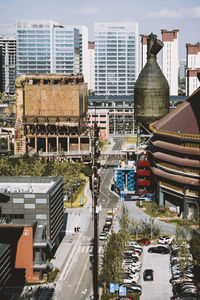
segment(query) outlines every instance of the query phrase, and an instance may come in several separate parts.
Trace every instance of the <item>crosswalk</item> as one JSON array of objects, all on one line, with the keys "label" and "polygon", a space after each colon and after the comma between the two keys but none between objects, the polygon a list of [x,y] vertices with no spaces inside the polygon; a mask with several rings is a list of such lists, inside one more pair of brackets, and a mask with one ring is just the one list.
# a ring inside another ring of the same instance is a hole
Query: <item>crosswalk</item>
[{"label": "crosswalk", "polygon": [[[84,245],[80,244],[77,250],[77,253],[82,253],[80,254],[87,253],[92,254],[93,250],[93,246],[89,245],[85,244],[87,245],[82,244]],[[98,253],[101,254],[104,252],[104,248],[103,246],[99,246]]]}]

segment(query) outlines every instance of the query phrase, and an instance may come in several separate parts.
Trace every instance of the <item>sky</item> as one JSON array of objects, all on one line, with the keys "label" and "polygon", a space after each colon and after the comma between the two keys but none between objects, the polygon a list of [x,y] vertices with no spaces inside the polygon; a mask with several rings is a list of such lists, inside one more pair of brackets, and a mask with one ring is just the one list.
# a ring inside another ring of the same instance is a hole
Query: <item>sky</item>
[{"label": "sky", "polygon": [[152,32],[157,35],[161,40],[161,29],[173,30],[174,29],[179,29],[179,59],[186,59],[186,43],[195,43],[200,42],[200,0],[169,0],[165,1],[161,0],[73,0],[0,0],[0,35],[5,34],[11,34],[15,32],[15,28],[16,20],[40,20],[42,19],[55,21],[63,25],[67,25],[78,24],[87,26],[89,30],[89,39],[93,41],[94,33],[94,22],[109,22],[132,21],[138,22],[139,34],[149,34]]}]

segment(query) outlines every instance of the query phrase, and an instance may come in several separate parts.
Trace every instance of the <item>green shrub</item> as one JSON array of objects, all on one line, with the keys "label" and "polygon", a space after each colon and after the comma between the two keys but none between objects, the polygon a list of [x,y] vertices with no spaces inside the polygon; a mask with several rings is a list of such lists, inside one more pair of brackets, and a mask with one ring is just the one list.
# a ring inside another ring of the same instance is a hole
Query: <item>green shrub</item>
[{"label": "green shrub", "polygon": [[55,268],[57,269],[55,269],[52,271],[48,273],[47,280],[49,283],[54,282],[56,277],[59,272],[59,269]]}]

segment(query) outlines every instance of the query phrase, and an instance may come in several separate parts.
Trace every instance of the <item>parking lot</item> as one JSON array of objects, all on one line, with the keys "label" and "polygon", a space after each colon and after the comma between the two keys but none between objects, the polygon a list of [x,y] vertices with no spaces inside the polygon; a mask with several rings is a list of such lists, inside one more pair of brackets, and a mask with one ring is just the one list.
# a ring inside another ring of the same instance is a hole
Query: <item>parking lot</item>
[{"label": "parking lot", "polygon": [[[151,245],[143,247],[143,253],[141,258],[142,266],[140,273],[140,279],[139,283],[142,287],[142,294],[140,298],[142,300],[156,300],[160,299],[165,300],[169,300],[172,295],[172,286],[169,281],[171,277],[170,262],[170,254],[164,254],[164,255],[156,253],[148,253],[148,249],[153,246],[157,246],[159,244],[151,244]],[[154,277],[153,281],[144,281],[143,278],[143,271],[146,269],[153,269],[154,273]]]}]

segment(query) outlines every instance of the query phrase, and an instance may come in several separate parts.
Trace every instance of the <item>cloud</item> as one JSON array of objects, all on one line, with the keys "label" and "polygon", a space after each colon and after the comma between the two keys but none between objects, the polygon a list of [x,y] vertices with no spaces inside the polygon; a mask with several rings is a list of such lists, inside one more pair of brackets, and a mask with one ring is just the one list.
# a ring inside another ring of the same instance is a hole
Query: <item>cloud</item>
[{"label": "cloud", "polygon": [[73,14],[74,13],[82,15],[90,15],[97,14],[99,11],[100,10],[96,7],[87,7],[83,8],[79,10],[73,10]]},{"label": "cloud", "polygon": [[173,18],[200,18],[200,5],[199,7],[189,8],[188,9],[182,8],[175,10],[164,9],[159,11],[153,11],[148,13],[148,17],[151,18],[155,18],[159,19],[166,18],[170,19]]}]

